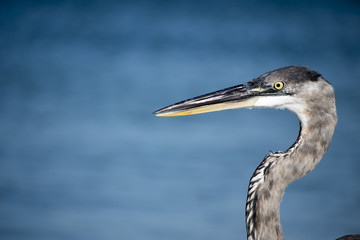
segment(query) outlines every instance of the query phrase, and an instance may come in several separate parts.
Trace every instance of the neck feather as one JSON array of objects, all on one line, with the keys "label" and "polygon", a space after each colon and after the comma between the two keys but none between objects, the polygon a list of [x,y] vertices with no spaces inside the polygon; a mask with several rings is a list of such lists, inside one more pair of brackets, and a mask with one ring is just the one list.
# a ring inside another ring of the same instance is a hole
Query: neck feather
[{"label": "neck feather", "polygon": [[[330,108],[319,108],[319,102],[308,104],[308,108],[301,113],[300,117],[298,112],[297,114],[300,120],[300,130],[299,135],[296,141],[287,151],[283,152],[269,153],[257,168],[250,179],[246,205],[246,214],[247,234],[248,240],[274,240],[285,239],[281,227],[279,210],[280,202],[286,187],[291,182],[304,176],[315,168],[327,150],[330,144],[337,120],[335,103],[334,100]],[[323,106],[329,106],[329,104],[323,104]]]}]

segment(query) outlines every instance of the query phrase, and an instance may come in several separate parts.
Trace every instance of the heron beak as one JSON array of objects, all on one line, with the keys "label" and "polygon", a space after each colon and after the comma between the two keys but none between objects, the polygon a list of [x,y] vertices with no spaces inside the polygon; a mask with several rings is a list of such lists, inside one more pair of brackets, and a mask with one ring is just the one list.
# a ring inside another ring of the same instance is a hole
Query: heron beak
[{"label": "heron beak", "polygon": [[156,111],[152,114],[163,117],[178,116],[191,115],[209,112],[218,111],[229,109],[246,108],[252,108],[256,102],[267,89],[265,88],[261,88],[261,83],[260,85],[249,82],[250,83],[243,84],[228,88],[203,95],[183,101],[179,102]]}]

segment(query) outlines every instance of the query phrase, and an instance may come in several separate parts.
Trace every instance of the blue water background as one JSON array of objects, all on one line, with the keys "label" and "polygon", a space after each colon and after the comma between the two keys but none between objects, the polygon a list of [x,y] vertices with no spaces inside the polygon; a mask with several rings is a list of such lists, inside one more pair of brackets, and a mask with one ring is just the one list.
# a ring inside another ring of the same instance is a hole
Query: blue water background
[{"label": "blue water background", "polygon": [[360,93],[360,3],[355,1],[157,1],[1,1],[0,9],[0,239],[63,239],[184,240],[246,239],[244,211],[248,181],[256,167],[270,150],[286,150],[298,136],[298,121],[293,113],[277,110],[234,110],[177,118],[155,118],[152,111],[181,100],[248,81],[267,71],[289,65],[302,64],[320,72],[335,87],[339,120],[330,149],[316,169],[305,177],[288,187],[281,205],[281,219],[285,236],[289,239],[333,239],[345,234],[360,232]]}]

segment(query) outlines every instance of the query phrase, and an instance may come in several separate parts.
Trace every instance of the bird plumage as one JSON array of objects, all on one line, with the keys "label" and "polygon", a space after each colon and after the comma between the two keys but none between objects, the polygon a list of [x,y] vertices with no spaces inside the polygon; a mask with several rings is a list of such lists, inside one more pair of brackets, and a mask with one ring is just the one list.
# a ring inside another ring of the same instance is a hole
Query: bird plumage
[{"label": "bird plumage", "polygon": [[[297,179],[301,178],[315,168],[327,150],[330,144],[337,120],[334,92],[332,86],[317,73],[300,66],[295,67],[289,67],[267,73],[259,78],[264,78],[263,82],[283,81],[287,88],[286,91],[288,100],[281,99],[271,107],[288,109],[294,112],[298,117],[300,121],[300,129],[298,138],[295,142],[287,151],[268,154],[256,170],[250,180],[247,198],[246,209],[247,234],[249,240],[261,239],[266,240],[285,239],[281,229],[279,209],[281,199],[288,184]],[[269,107],[265,102],[261,107]],[[266,102],[267,98],[262,101]]]},{"label": "bird plumage", "polygon": [[318,73],[303,66],[289,66],[265,73],[247,83],[217,91],[171,105],[155,112],[159,116],[179,116],[237,108],[270,108],[287,109],[295,113],[299,119],[300,125],[299,135],[294,144],[287,150],[283,152],[269,153],[255,170],[249,182],[246,205],[246,214],[247,236],[248,240],[283,240],[284,236],[281,227],[279,209],[281,199],[287,186],[295,180],[301,178],[314,169],[328,149],[337,123],[337,117],[334,91],[332,86]]}]

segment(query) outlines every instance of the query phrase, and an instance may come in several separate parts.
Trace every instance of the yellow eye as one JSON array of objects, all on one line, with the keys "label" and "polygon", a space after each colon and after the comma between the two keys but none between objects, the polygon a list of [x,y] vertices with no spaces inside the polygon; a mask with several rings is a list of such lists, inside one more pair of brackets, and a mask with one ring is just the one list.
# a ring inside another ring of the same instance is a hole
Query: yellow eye
[{"label": "yellow eye", "polygon": [[284,83],[281,81],[277,81],[279,82],[275,82],[273,86],[276,90],[280,90],[284,87]]}]

